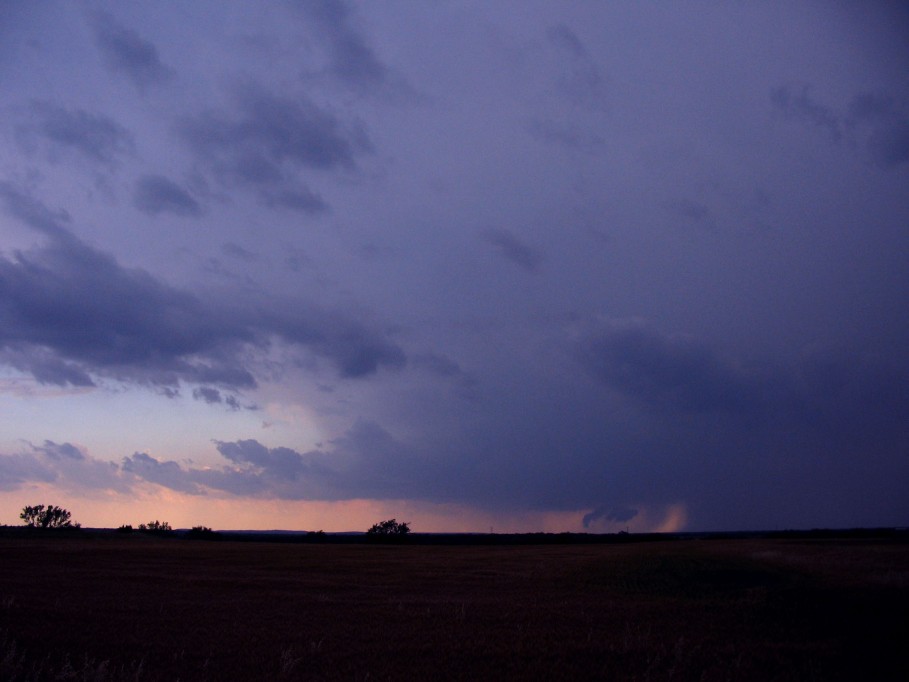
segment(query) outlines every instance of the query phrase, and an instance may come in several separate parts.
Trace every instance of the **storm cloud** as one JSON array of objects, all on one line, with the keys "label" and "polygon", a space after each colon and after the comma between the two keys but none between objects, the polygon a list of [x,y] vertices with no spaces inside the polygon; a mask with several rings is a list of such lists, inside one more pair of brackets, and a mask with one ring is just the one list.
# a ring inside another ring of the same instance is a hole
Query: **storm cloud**
[{"label": "storm cloud", "polygon": [[61,385],[92,385],[91,374],[155,385],[175,385],[182,381],[242,389],[255,388],[257,381],[247,364],[245,351],[266,346],[273,334],[330,360],[344,377],[355,378],[373,374],[382,366],[401,367],[406,358],[399,346],[343,315],[305,304],[292,312],[279,309],[234,307],[206,301],[191,293],[166,285],[144,270],[124,268],[114,258],[81,242],[59,223],[60,215],[7,186],[4,190],[8,212],[53,237],[45,245],[0,259],[0,355],[7,363],[32,373],[40,382]]},{"label": "storm cloud", "polygon": [[578,359],[599,381],[646,406],[655,409],[702,411],[747,411],[759,407],[760,395],[755,383],[746,372],[723,360],[708,348],[683,337],[674,338],[662,335],[640,323],[619,321],[602,324],[600,328],[590,332],[578,345]]},{"label": "storm cloud", "polygon": [[520,13],[496,4],[300,2],[267,5],[199,0],[172,12],[105,0],[86,8],[70,2],[24,3],[1,21],[0,216],[0,503],[36,485],[85,504],[84,523],[105,499],[133,509],[166,498],[175,510],[212,509],[208,526],[238,527],[238,509],[300,509],[292,524],[307,528],[306,512],[330,506],[356,528],[415,508],[414,529],[501,527],[595,532],[905,525],[909,516],[908,232],[909,91],[904,12],[869,3],[845,7],[755,3],[703,5],[696,14],[672,3],[522,3]]}]

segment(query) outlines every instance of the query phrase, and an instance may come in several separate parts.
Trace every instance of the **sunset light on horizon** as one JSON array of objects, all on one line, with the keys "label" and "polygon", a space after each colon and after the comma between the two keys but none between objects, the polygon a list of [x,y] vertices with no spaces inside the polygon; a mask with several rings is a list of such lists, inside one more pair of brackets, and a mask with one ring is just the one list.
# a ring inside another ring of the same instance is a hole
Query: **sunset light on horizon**
[{"label": "sunset light on horizon", "polygon": [[382,518],[407,521],[415,532],[600,533],[882,527],[909,526],[909,12],[901,3],[775,2],[748,3],[440,1],[0,2],[0,525],[18,525],[24,505],[61,504],[86,528],[167,520],[175,529],[363,531]]}]

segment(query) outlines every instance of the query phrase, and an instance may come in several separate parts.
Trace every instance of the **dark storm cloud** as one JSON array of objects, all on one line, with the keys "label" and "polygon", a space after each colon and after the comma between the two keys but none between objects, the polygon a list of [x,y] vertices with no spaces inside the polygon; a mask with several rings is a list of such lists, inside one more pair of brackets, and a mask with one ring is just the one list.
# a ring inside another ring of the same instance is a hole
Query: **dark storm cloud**
[{"label": "dark storm cloud", "polygon": [[93,387],[95,383],[87,371],[77,364],[62,359],[55,354],[53,350],[41,347],[3,347],[0,340],[0,363],[32,375],[39,383],[47,385],[83,387]]},{"label": "dark storm cloud", "polygon": [[530,272],[538,271],[542,263],[542,255],[534,248],[528,245],[512,232],[505,229],[486,230],[482,236],[488,243],[492,244],[503,257],[522,268]]},{"label": "dark storm cloud", "polygon": [[909,375],[898,366],[879,357],[841,349],[811,351],[803,357],[790,381],[795,398],[789,403],[804,426],[819,435],[828,435],[842,443],[861,448],[878,447],[887,449],[897,446],[909,436]]},{"label": "dark storm cloud", "polygon": [[7,364],[29,371],[40,381],[61,385],[90,385],[93,373],[155,385],[175,385],[181,381],[240,389],[257,386],[243,350],[266,346],[274,335],[330,361],[343,377],[354,378],[373,374],[381,367],[402,367],[405,361],[403,350],[379,334],[339,313],[306,306],[270,310],[269,304],[227,307],[164,284],[143,270],[122,268],[112,257],[84,244],[51,219],[55,214],[7,186],[2,194],[10,214],[26,216],[52,237],[46,245],[27,252],[15,252],[11,258],[0,257],[0,351]]},{"label": "dark storm cloud", "polygon": [[719,357],[708,347],[684,338],[665,336],[640,323],[610,322],[587,334],[577,346],[578,358],[592,375],[609,387],[651,408],[675,411],[721,411],[742,412],[759,408],[760,397],[758,389],[749,375]]},{"label": "dark storm cloud", "polygon": [[629,521],[638,515],[638,510],[631,508],[616,508],[605,506],[601,506],[584,515],[582,522],[584,528],[589,528],[592,524],[601,519],[614,522],[625,522]]},{"label": "dark storm cloud", "polygon": [[388,69],[378,58],[363,36],[355,29],[347,4],[338,0],[317,0],[301,4],[305,12],[318,23],[318,35],[327,43],[330,57],[330,73],[355,88],[362,89],[375,87],[384,83],[388,77]]},{"label": "dark storm cloud", "polygon": [[252,339],[251,331],[232,324],[228,317],[219,317],[192,295],[166,286],[144,271],[123,269],[114,259],[70,237],[53,240],[47,245],[26,253],[16,252],[12,259],[0,258],[0,321],[0,346],[34,358],[42,365],[48,351],[70,371],[78,373],[75,379],[60,373],[50,377],[36,373],[36,378],[82,385],[87,374],[95,371],[157,383],[174,383],[178,378],[250,387],[256,383],[247,370],[231,365],[227,346]]},{"label": "dark storm cloud", "polygon": [[122,26],[109,13],[99,12],[93,16],[96,43],[104,58],[106,64],[113,71],[126,75],[141,92],[149,86],[166,82],[174,76],[174,70],[162,63],[155,45],[141,37],[136,31]]},{"label": "dark storm cloud", "polygon": [[353,378],[366,376],[375,373],[380,367],[401,368],[406,364],[405,355],[399,347],[364,326],[337,313],[310,308],[302,314],[290,315],[283,311],[264,313],[263,324],[289,341],[311,348],[318,354],[331,360],[343,377]]},{"label": "dark storm cloud", "polygon": [[909,375],[897,365],[876,356],[848,349],[817,350],[803,355],[794,364],[749,365],[737,358],[722,358],[708,345],[696,340],[664,335],[643,324],[614,322],[600,325],[576,342],[576,357],[589,374],[668,427],[699,415],[710,416],[717,431],[728,430],[729,436],[759,443],[775,442],[780,451],[790,450],[797,442],[804,448],[845,452],[874,448],[887,453],[909,438]]},{"label": "dark storm cloud", "polygon": [[[591,509],[582,520],[586,528],[603,522],[626,523],[670,499],[689,500],[703,525],[720,529],[739,522],[737,505],[745,492],[763,504],[773,503],[788,515],[807,505],[837,504],[823,499],[849,489],[856,479],[873,480],[885,469],[898,479],[906,465],[889,458],[909,439],[909,380],[892,367],[848,354],[821,354],[804,359],[799,365],[761,373],[751,393],[773,396],[764,409],[745,414],[717,407],[718,389],[677,388],[699,368],[708,374],[732,375],[734,384],[741,373],[711,357],[706,345],[664,337],[651,330],[636,337],[647,359],[630,365],[684,365],[684,371],[659,370],[661,389],[626,392],[620,381],[625,407],[612,416],[589,391],[561,392],[556,420],[531,411],[533,403],[514,399],[496,409],[496,433],[472,432],[469,438],[473,451],[432,439],[420,447],[396,438],[377,423],[360,419],[323,449],[301,452],[289,447],[271,447],[253,439],[214,442],[226,464],[199,468],[138,453],[124,460],[119,478],[97,468],[94,486],[111,487],[141,480],[195,494],[210,490],[241,496],[313,500],[378,499],[417,499],[474,503],[492,508]],[[99,462],[66,457],[57,448],[32,462],[19,458],[0,460],[0,469],[18,472],[13,487],[60,469],[61,462],[71,462],[68,476],[82,479]],[[773,500],[772,488],[784,475],[798,491],[784,504]],[[502,440],[503,428],[517,411],[523,413],[519,432]],[[565,383],[578,387],[578,377],[568,375]],[[545,413],[552,415],[551,400],[547,399]],[[706,393],[708,398],[690,399],[693,394]],[[675,394],[672,400],[665,399],[667,389]],[[865,464],[856,470],[856,456]]]},{"label": "dark storm cloud", "polygon": [[[143,488],[153,482],[176,490],[277,499],[408,500],[465,504],[492,514],[564,512],[565,529],[658,528],[667,508],[687,509],[691,529],[904,523],[909,513],[909,389],[906,314],[907,195],[900,181],[909,166],[905,39],[881,11],[746,3],[702,5],[697,20],[671,3],[523,3],[517,13],[491,3],[362,3],[302,0],[255,8],[248,3],[187,3],[170,12],[147,3],[110,4],[107,23],[68,2],[14,13],[0,40],[0,79],[9,120],[0,139],[0,222],[15,227],[0,245],[0,370],[7,438],[40,444],[0,460],[0,486],[51,480],[56,487]],[[112,394],[135,386],[162,423],[145,433],[111,418],[101,428],[72,416],[125,405]],[[155,396],[183,397],[201,417],[193,433],[168,427],[178,407]],[[81,446],[141,439],[118,453],[113,472]],[[205,467],[182,458],[214,437]],[[255,400],[269,406],[260,419],[238,413]],[[157,215],[155,238],[133,238]]]},{"label": "dark storm cloud", "polygon": [[196,217],[202,215],[202,208],[190,193],[168,178],[158,175],[144,175],[137,181],[133,199],[134,206],[141,211],[153,217],[166,212],[181,216]]},{"label": "dark storm cloud", "polygon": [[68,109],[47,101],[33,101],[29,108],[29,123],[20,126],[19,131],[20,136],[30,136],[37,135],[49,141],[55,149],[70,149],[92,161],[111,165],[119,156],[133,153],[134,143],[132,133],[112,119],[101,114],[95,114],[79,109]]}]

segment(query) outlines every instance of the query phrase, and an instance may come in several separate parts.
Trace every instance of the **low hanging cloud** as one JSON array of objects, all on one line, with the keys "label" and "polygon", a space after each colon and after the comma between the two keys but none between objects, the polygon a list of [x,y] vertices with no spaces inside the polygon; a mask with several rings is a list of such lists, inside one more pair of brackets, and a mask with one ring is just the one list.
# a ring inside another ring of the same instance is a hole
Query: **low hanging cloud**
[{"label": "low hanging cloud", "polygon": [[710,416],[714,429],[728,431],[730,437],[756,443],[773,443],[781,452],[793,447],[790,440],[804,447],[841,451],[876,449],[888,452],[909,437],[909,376],[901,367],[860,351],[836,348],[806,352],[793,364],[748,365],[740,360],[720,356],[708,344],[691,338],[663,334],[641,321],[599,320],[576,339],[571,351],[582,370],[609,390],[655,420],[661,429],[674,428],[696,416]]},{"label": "low hanging cloud", "polygon": [[157,49],[153,43],[144,39],[135,31],[119,24],[108,12],[97,12],[92,18],[96,44],[102,55],[106,64],[113,72],[125,75],[142,93],[149,87],[167,82],[175,76],[175,71],[161,62]]},{"label": "low hanging cloud", "polygon": [[745,372],[722,359],[706,346],[685,338],[662,335],[639,321],[606,321],[596,325],[578,341],[575,352],[579,361],[598,381],[652,409],[676,411],[717,411],[742,413],[760,408],[760,386]]},{"label": "low hanging cloud", "polygon": [[122,459],[121,471],[136,478],[179,492],[195,495],[205,492],[187,476],[187,472],[176,462],[172,461],[161,462],[146,453],[137,452],[130,456]]},{"label": "low hanging cloud", "polygon": [[88,491],[109,490],[124,492],[130,487],[117,464],[92,458],[83,448],[68,442],[59,443],[46,439],[40,446],[26,442],[24,451],[14,453],[0,453],[0,490],[12,491],[38,483],[58,485],[74,491]]},{"label": "low hanging cloud", "polygon": [[623,523],[629,521],[638,515],[638,510],[633,508],[620,507],[600,506],[583,516],[582,522],[583,528],[588,528],[596,522],[602,519],[611,522]]},{"label": "low hanging cloud", "polygon": [[114,258],[81,242],[66,229],[65,217],[42,206],[39,201],[7,185],[0,186],[0,197],[8,213],[50,237],[46,244],[26,252],[17,251],[10,257],[0,256],[0,362],[31,373],[39,381],[58,385],[91,386],[95,375],[152,385],[174,387],[183,382],[240,390],[257,386],[248,351],[268,348],[273,337],[330,361],[344,378],[359,378],[373,374],[382,367],[399,368],[405,364],[404,351],[379,333],[337,311],[322,310],[316,306],[290,301],[285,308],[269,302],[253,302],[248,305],[203,299],[190,292],[171,287],[142,270],[123,268]]},{"label": "low hanging cloud", "polygon": [[135,481],[144,481],[179,491],[197,494],[207,491],[222,494],[283,499],[336,500],[367,498],[398,499],[408,497],[426,499],[432,490],[427,481],[441,476],[427,468],[409,449],[376,423],[358,420],[340,437],[332,441],[329,448],[302,452],[286,447],[269,447],[254,439],[213,442],[224,461],[224,465],[199,468],[183,465],[171,460],[159,460],[144,453],[137,453],[123,460],[122,471],[131,475]]}]

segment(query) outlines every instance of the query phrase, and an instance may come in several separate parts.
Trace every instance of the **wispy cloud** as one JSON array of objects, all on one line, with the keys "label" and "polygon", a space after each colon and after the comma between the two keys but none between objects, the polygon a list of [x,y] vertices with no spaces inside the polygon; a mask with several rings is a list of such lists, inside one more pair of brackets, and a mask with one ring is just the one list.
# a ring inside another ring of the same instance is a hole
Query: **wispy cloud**
[{"label": "wispy cloud", "polygon": [[144,175],[137,182],[133,198],[134,205],[141,211],[151,216],[156,216],[162,213],[172,213],[176,215],[190,217],[198,217],[202,215],[202,207],[189,192],[171,180],[161,175]]},{"label": "wispy cloud", "polygon": [[103,114],[90,112],[77,108],[68,108],[49,101],[34,100],[28,108],[29,121],[19,126],[19,135],[27,137],[36,136],[46,141],[53,150],[68,150],[89,161],[110,166],[120,157],[133,154],[135,148],[134,137],[131,132],[111,118]]}]

